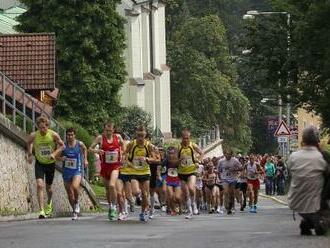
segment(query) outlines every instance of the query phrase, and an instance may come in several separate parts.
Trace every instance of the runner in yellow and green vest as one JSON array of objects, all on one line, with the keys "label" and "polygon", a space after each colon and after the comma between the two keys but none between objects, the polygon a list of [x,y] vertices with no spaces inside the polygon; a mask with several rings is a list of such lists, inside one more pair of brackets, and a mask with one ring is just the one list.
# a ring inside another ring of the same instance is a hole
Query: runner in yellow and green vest
[{"label": "runner in yellow and green vest", "polygon": [[198,165],[198,161],[201,161],[203,158],[203,152],[197,145],[190,141],[191,132],[187,129],[186,129],[182,131],[182,139],[181,143],[178,148],[178,157],[180,160],[180,164],[178,169],[179,177],[181,181],[181,185],[183,193],[185,197],[188,210],[188,215],[184,218],[190,219],[193,214],[198,214],[198,211],[196,203],[196,178]]},{"label": "runner in yellow and green vest", "polygon": [[[36,121],[38,130],[30,134],[27,141],[27,161],[31,164],[33,160],[32,155],[35,154],[35,173],[37,188],[38,201],[40,209],[39,218],[44,218],[52,214],[52,189],[51,187],[53,182],[55,170],[55,159],[61,152],[64,148],[64,144],[59,135],[55,132],[49,128],[49,120],[43,116],[39,116]],[[46,182],[46,188],[48,199],[47,204],[44,210],[44,187],[45,189],[44,179]]]}]

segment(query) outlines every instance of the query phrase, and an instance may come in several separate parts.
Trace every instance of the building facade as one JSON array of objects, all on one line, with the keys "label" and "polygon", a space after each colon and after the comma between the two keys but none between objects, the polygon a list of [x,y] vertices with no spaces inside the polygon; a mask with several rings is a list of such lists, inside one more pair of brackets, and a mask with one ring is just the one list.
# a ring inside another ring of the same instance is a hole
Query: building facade
[{"label": "building facade", "polygon": [[171,137],[170,86],[170,69],[166,63],[166,48],[165,25],[165,4],[163,1],[153,0],[123,0],[118,7],[118,12],[125,18],[127,22],[125,26],[127,46],[125,53],[126,65],[128,76],[127,81],[122,88],[121,93],[121,102],[123,106],[129,106],[136,105],[152,115],[152,126],[159,129],[165,137]]}]

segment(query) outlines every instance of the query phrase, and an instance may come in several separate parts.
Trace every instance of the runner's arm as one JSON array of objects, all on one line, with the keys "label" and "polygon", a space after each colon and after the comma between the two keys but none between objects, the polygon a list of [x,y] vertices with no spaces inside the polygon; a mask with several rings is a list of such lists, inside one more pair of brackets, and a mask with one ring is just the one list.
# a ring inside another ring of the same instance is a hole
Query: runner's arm
[{"label": "runner's arm", "polygon": [[89,152],[94,153],[100,154],[101,153],[101,149],[95,149],[96,146],[101,144],[102,138],[102,137],[100,134],[99,137],[98,135],[90,146],[89,148]]},{"label": "runner's arm", "polygon": [[204,154],[203,150],[198,146],[199,145],[193,144],[193,148],[199,155],[198,159],[200,160],[198,161],[203,161]]},{"label": "runner's arm", "polygon": [[29,163],[32,163],[33,147],[33,143],[35,139],[35,132],[31,133],[28,137],[27,142],[27,159]]},{"label": "runner's arm", "polygon": [[116,134],[118,138],[120,146],[121,146],[121,152],[122,150],[124,154],[125,148],[125,143],[121,135],[120,134]]},{"label": "runner's arm", "polygon": [[147,162],[152,164],[153,163],[159,163],[160,161],[160,156],[157,156],[157,154],[155,150],[155,147],[151,144],[149,144],[148,147],[148,149],[150,152],[151,157],[147,158],[146,159]]},{"label": "runner's arm", "polygon": [[65,148],[65,147],[64,143],[59,135],[55,132],[54,131],[53,136],[54,142],[58,145],[57,149],[49,156],[54,159],[62,153],[62,152]]},{"label": "runner's arm", "polygon": [[80,141],[80,146],[82,150],[81,151],[84,158],[84,166],[85,168],[88,167],[88,159],[87,155],[88,157],[88,152],[87,148],[84,143]]}]

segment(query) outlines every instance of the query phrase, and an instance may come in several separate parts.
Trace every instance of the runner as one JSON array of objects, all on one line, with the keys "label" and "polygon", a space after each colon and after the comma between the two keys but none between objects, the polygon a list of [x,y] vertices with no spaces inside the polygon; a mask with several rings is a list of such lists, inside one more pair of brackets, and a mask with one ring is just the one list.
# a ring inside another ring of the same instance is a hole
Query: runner
[{"label": "runner", "polygon": [[151,174],[150,179],[150,204],[149,215],[149,219],[153,219],[154,215],[155,195],[156,192],[158,196],[159,203],[161,206],[165,205],[162,198],[163,196],[162,191],[161,193],[162,188],[161,167],[162,167],[161,163],[161,159],[160,148],[156,146],[155,151],[155,155],[157,158],[157,162],[153,163],[150,162],[150,170]]},{"label": "runner", "polygon": [[200,154],[198,158],[201,162],[203,158],[203,151],[195,144],[190,141],[191,132],[186,129],[182,131],[182,141],[179,147],[178,152],[178,156],[180,160],[180,164],[178,169],[179,177],[181,181],[181,185],[184,196],[185,197],[188,210],[187,220],[191,218],[193,214],[198,214],[198,211],[196,203],[196,177],[198,162],[197,158],[194,153]]},{"label": "runner", "polygon": [[79,197],[80,185],[82,177],[83,167],[82,169],[83,164],[85,168],[88,166],[87,153],[87,149],[83,142],[76,140],[76,132],[74,128],[70,128],[66,130],[66,141],[65,148],[62,153],[63,167],[63,178],[64,184],[72,210],[72,220],[76,220],[80,212]]},{"label": "runner", "polygon": [[136,132],[136,138],[128,144],[126,151],[128,155],[129,166],[131,167],[131,183],[132,187],[133,195],[137,196],[142,192],[142,197],[141,212],[139,216],[140,221],[147,221],[146,215],[147,215],[146,211],[148,210],[149,204],[149,197],[150,175],[150,163],[155,163],[159,162],[159,158],[156,157],[155,152],[154,146],[150,142],[146,140],[146,131],[144,127],[139,127]]},{"label": "runner", "polygon": [[203,180],[204,166],[202,163],[198,163],[197,173],[196,180],[196,202],[198,210],[203,210],[204,206],[205,208],[206,206],[204,202],[204,189]]},{"label": "runner", "polygon": [[263,173],[260,164],[255,162],[255,158],[254,155],[250,155],[250,157],[249,161],[246,166],[246,172],[248,188],[249,202],[249,208],[250,206],[249,212],[252,213],[257,213],[258,194],[259,192],[260,186],[259,175]]},{"label": "runner", "polygon": [[219,189],[216,185],[217,177],[216,172],[215,174],[213,163],[211,162],[209,162],[206,167],[206,171],[205,171],[203,179],[205,183],[206,199],[207,199],[208,209],[209,213],[215,213],[216,209],[216,199]]},{"label": "runner", "polygon": [[164,162],[166,170],[167,178],[166,176],[167,194],[167,200],[169,207],[171,216],[178,214],[180,212],[179,209],[181,201],[181,197],[182,195],[180,179],[178,175],[178,165],[179,167],[178,153],[177,149],[174,147],[169,147],[167,150],[167,158],[165,162]]},{"label": "runner", "polygon": [[[101,170],[100,174],[103,180],[106,191],[107,200],[109,205],[109,209],[108,216],[109,220],[114,220],[117,216],[117,199],[116,184],[118,177],[122,159],[121,157],[124,150],[125,152],[125,145],[121,135],[114,133],[114,127],[113,122],[109,121],[104,124],[103,129],[103,134],[98,136],[90,146],[90,151],[94,153],[98,153],[100,155],[101,163]],[[96,145],[99,145],[100,149],[95,149]]]},{"label": "runner", "polygon": [[241,157],[240,156],[239,161],[242,165],[243,169],[244,170],[240,171],[238,181],[238,187],[239,193],[238,191],[240,202],[240,211],[244,211],[244,210],[246,206],[246,202],[247,184],[246,169],[246,165],[244,157]]},{"label": "runner", "polygon": [[232,157],[232,152],[231,150],[227,150],[224,154],[225,154],[225,158],[219,161],[218,171],[224,188],[224,198],[225,206],[228,215],[231,214],[234,207],[235,195],[235,190],[238,177],[238,172],[242,170],[242,166],[236,158]]},{"label": "runner", "polygon": [[[39,214],[39,218],[44,218],[51,215],[53,210],[52,199],[52,185],[54,177],[55,169],[55,157],[64,149],[64,144],[59,135],[55,132],[49,128],[49,122],[48,118],[44,116],[38,117],[36,122],[38,131],[34,132],[30,134],[27,140],[27,161],[31,164],[33,160],[32,156],[34,151],[35,159],[35,173],[37,188],[37,193],[39,206],[40,210]],[[44,179],[46,182],[46,190],[48,199],[46,207],[44,209],[44,187],[45,189]]]}]

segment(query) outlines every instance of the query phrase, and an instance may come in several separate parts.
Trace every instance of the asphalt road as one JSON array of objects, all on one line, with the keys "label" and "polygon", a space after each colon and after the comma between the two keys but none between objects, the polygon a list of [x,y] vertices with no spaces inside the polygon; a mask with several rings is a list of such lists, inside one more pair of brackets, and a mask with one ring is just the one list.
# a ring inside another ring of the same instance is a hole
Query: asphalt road
[{"label": "asphalt road", "polygon": [[59,218],[55,219],[0,222],[0,248],[58,248],[62,247],[69,248],[73,247],[86,248],[94,247],[101,248],[123,247],[146,248],[152,247],[163,248],[204,248],[208,247],[217,248],[236,248],[247,247],[251,248],[267,247],[272,248],[283,247],[296,248],[310,247],[330,248],[330,236],[324,237],[303,237],[299,235],[299,221],[293,221],[292,212],[284,206],[267,199],[261,199],[258,214],[236,212],[233,216],[221,215],[210,215],[204,214],[197,216],[190,220],[185,220],[183,216],[170,217],[162,216],[156,216],[153,220],[141,224],[135,216],[130,217],[126,222],[109,222],[106,218],[106,214],[96,216],[82,217],[75,222],[68,218]]}]

